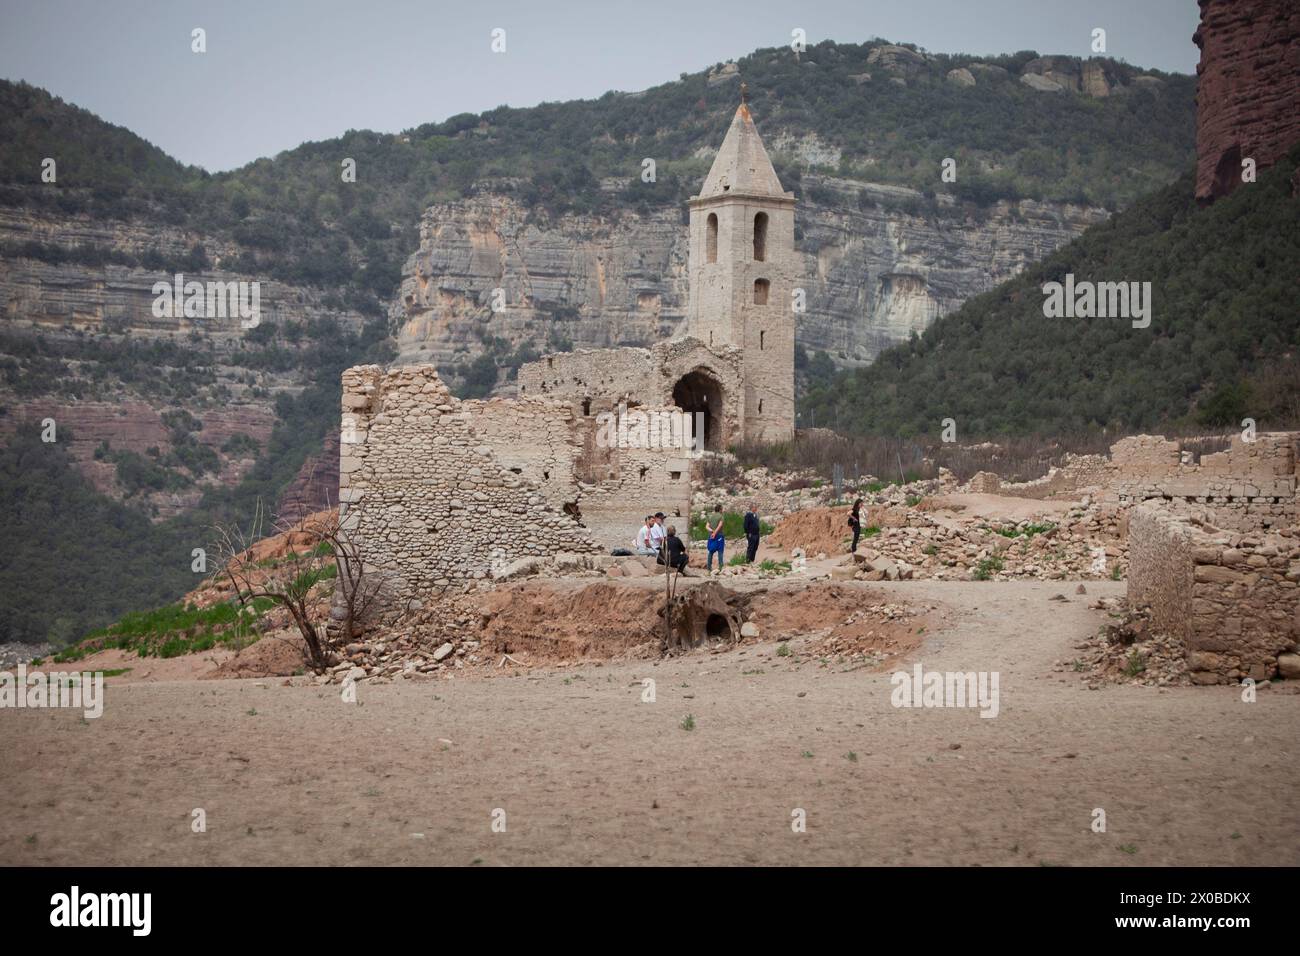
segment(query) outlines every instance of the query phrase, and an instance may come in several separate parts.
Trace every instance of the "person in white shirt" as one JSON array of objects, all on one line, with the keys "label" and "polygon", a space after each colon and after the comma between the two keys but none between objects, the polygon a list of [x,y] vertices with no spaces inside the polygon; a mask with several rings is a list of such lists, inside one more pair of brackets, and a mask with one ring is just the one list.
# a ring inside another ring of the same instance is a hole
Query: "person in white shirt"
[{"label": "person in white shirt", "polygon": [[665,515],[661,512],[654,514],[654,522],[650,529],[650,537],[652,550],[657,554],[662,550],[664,541],[667,535],[664,529],[664,525]]},{"label": "person in white shirt", "polygon": [[638,530],[635,540],[635,553],[642,555],[653,556],[657,553],[651,539],[651,530],[655,523],[654,516],[646,516],[642,525]]}]

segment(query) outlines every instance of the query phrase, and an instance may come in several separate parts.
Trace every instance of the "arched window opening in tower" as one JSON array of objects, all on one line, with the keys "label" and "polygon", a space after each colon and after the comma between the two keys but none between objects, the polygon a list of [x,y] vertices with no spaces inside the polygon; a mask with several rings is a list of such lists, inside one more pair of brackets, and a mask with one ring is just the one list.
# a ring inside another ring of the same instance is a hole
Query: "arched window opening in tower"
[{"label": "arched window opening in tower", "polygon": [[770,284],[769,280],[765,279],[756,279],[754,285],[754,305],[766,305],[768,301],[768,296]]},{"label": "arched window opening in tower", "polygon": [[753,257],[755,261],[765,261],[766,242],[767,236],[768,214],[760,212],[755,217],[754,222],[753,245]]},{"label": "arched window opening in tower", "polygon": [[706,251],[706,261],[709,263],[716,263],[717,259],[718,231],[718,219],[716,214],[712,213],[708,215],[707,224]]}]

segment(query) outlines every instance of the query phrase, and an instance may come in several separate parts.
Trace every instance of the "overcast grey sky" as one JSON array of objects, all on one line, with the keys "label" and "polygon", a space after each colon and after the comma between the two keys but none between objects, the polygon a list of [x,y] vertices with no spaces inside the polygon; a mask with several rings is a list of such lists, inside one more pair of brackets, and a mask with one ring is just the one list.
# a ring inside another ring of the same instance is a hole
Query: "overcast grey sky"
[{"label": "overcast grey sky", "polygon": [[[463,112],[598,96],[608,90],[640,90],[755,50],[789,43],[792,28],[805,29],[810,45],[825,39],[857,43],[876,36],[937,52],[993,54],[1023,50],[1088,56],[1093,27],[1106,28],[1108,54],[1139,66],[1193,74],[1199,54],[1191,39],[1199,18],[1195,0],[648,0],[517,0],[205,0],[0,0],[0,77],[28,81],[141,135],[180,160],[215,171],[229,169],[308,141],[330,138],[352,127],[394,132]],[[190,35],[195,26],[207,30],[207,53],[192,54]],[[490,51],[491,30],[506,29],[506,54]]]}]

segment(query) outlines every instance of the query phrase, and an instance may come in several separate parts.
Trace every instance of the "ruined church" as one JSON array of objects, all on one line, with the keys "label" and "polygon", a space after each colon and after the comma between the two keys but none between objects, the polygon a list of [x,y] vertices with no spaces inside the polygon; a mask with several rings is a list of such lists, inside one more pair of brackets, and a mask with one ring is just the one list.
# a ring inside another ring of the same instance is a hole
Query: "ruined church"
[{"label": "ruined church", "polygon": [[[664,511],[685,528],[690,519],[691,469],[697,453],[748,442],[769,443],[791,440],[794,434],[794,350],[798,260],[794,248],[794,195],[783,190],[743,97],[700,192],[689,200],[689,305],[685,333],[647,348],[614,348],[551,354],[520,368],[515,396],[463,401],[453,396],[431,365],[353,367],[343,373],[339,500],[345,526],[397,605],[417,605],[422,595],[493,577],[522,559],[577,555],[583,561],[629,546],[645,512]],[[700,424],[694,447],[674,443],[608,441],[603,423],[623,408],[651,414],[684,411]]]}]

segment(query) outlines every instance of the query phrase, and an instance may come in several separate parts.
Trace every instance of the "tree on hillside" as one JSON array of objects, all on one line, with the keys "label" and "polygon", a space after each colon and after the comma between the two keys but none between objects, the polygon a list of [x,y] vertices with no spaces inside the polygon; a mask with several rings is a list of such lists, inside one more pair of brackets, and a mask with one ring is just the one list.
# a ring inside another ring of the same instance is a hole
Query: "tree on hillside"
[{"label": "tree on hillside", "polygon": [[[268,525],[260,501],[249,527],[221,526],[214,528],[218,554],[213,579],[229,579],[242,604],[264,597],[287,610],[304,641],[308,666],[317,673],[324,672],[338,660],[337,646],[351,640],[364,626],[384,595],[383,579],[366,567],[360,547],[344,528],[338,508],[312,514],[294,523],[280,519]],[[322,595],[315,586],[326,579],[335,581],[331,611],[325,615],[339,620],[335,630],[319,618]],[[281,556],[258,544],[271,535],[279,535],[288,551]]]}]

